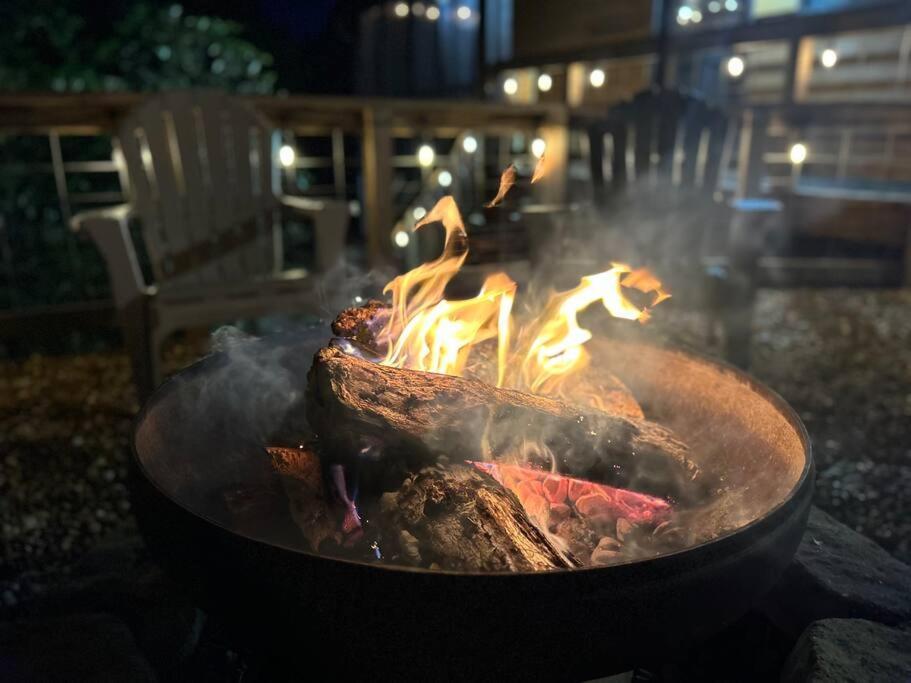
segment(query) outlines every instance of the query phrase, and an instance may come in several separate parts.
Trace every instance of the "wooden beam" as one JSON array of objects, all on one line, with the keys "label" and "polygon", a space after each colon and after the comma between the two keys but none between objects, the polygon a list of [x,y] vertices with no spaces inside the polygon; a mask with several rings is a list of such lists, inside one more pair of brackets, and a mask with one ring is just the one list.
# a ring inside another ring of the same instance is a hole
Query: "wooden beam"
[{"label": "wooden beam", "polygon": [[766,113],[760,110],[747,110],[742,113],[742,120],[739,144],[737,178],[738,176],[737,194],[738,198],[756,197],[760,196],[761,182],[765,169],[763,159],[768,119]]},{"label": "wooden beam", "polygon": [[390,122],[387,113],[367,107],[363,114],[362,153],[364,224],[366,233],[368,262],[371,268],[381,267],[392,259],[390,234],[394,222],[392,202],[392,139]]}]

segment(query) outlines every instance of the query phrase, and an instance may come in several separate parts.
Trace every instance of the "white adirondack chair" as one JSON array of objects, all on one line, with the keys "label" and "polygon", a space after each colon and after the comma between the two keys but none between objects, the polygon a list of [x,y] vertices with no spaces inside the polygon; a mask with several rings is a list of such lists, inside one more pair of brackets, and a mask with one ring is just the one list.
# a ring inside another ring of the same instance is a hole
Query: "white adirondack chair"
[{"label": "white adirondack chair", "polygon": [[[135,382],[141,398],[148,395],[161,378],[160,352],[163,341],[174,331],[284,311],[317,313],[316,274],[331,267],[341,256],[349,218],[346,202],[335,200],[316,200],[279,194],[278,170],[273,160],[278,140],[272,128],[244,104],[216,91],[175,92],[151,98],[124,119],[114,143],[129,185],[129,204],[77,214],[71,221],[74,230],[87,232],[98,245],[109,270],[115,304],[133,364]],[[280,217],[284,207],[308,217],[315,223],[315,273],[283,269]],[[152,267],[154,282],[144,280],[128,224],[134,216],[140,221],[142,239]]]}]

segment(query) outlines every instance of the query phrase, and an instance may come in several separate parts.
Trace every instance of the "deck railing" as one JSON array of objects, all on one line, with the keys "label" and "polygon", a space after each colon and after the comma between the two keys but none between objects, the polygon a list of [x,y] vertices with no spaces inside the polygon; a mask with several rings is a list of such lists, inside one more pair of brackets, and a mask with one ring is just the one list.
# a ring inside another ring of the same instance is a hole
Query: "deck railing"
[{"label": "deck railing", "polygon": [[[545,202],[562,202],[586,171],[584,136],[572,123],[604,114],[598,110],[569,110],[561,104],[516,105],[479,102],[292,96],[245,98],[276,125],[298,154],[283,173],[287,191],[348,199],[360,228],[368,266],[408,255],[393,242],[393,229],[428,184],[439,182],[440,170],[453,169],[454,193],[467,176],[476,195],[489,196],[503,167],[517,158],[529,160],[531,141],[538,136],[546,141],[551,180],[535,190]],[[121,117],[144,99],[141,94],[0,94],[0,309],[19,311],[60,305],[71,314],[77,302],[96,309],[105,292],[104,270],[91,245],[72,235],[65,227],[70,216],[81,209],[125,201],[126,180],[111,156],[111,138]],[[822,179],[833,196],[850,196],[854,177],[900,180],[910,174],[911,128],[908,106],[828,104],[756,105],[735,110],[725,155],[726,167],[721,190],[740,196],[799,189],[808,174]],[[420,166],[416,147],[426,142],[434,146],[436,155],[432,168]],[[908,201],[908,192],[880,182],[879,195],[891,201]],[[62,278],[52,272],[43,286],[35,277],[50,268],[49,253],[69,271]],[[791,143],[805,142],[809,154],[803,163],[793,164],[788,156]],[[465,152],[460,142],[469,134],[478,141],[476,152]],[[39,197],[49,201],[47,206],[34,206]]]}]

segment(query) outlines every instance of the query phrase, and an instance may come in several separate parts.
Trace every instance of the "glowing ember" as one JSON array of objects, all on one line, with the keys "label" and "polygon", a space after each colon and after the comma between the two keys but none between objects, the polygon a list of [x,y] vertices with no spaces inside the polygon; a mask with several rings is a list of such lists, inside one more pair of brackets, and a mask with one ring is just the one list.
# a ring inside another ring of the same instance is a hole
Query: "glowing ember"
[{"label": "glowing ember", "polygon": [[604,523],[610,523],[622,518],[634,524],[645,524],[654,525],[667,520],[670,516],[672,509],[669,503],[657,497],[527,467],[487,462],[470,462],[476,467],[492,476],[504,486],[516,494],[530,516],[543,527],[547,528],[553,516],[565,516],[572,513]]}]

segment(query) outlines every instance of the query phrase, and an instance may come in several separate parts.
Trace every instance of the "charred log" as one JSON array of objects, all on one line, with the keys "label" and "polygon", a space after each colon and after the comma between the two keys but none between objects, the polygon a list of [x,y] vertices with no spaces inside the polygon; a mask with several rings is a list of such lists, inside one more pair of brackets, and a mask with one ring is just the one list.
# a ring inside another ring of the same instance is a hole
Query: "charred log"
[{"label": "charred log", "polygon": [[326,544],[337,546],[341,541],[340,527],[331,511],[324,487],[320,459],[308,446],[296,449],[290,448],[271,447],[267,449],[271,457],[273,467],[279,474],[287,497],[292,518],[313,551],[317,551]]},{"label": "charred log", "polygon": [[383,345],[376,339],[389,319],[390,309],[383,301],[371,300],[362,306],[348,308],[341,311],[331,325],[331,329],[336,336],[353,341],[374,354],[381,354],[384,350]]},{"label": "charred log", "polygon": [[382,527],[396,531],[388,543],[383,543],[384,553],[393,560],[422,567],[437,565],[448,570],[469,571],[536,571],[580,566],[575,559],[558,551],[538,528],[530,520],[518,499],[490,476],[464,464],[451,467],[429,467],[408,478],[397,492],[384,495],[381,504]]},{"label": "charred log", "polygon": [[558,460],[558,469],[567,474],[635,490],[689,500],[700,487],[700,470],[688,457],[688,448],[665,428],[649,421],[610,415],[591,410],[582,410],[555,399],[497,388],[475,380],[381,366],[329,347],[317,352],[309,374],[308,417],[330,458],[346,459],[357,453],[364,441],[381,442],[388,451],[399,453],[412,469],[435,462],[439,456],[446,453],[461,460],[490,460],[519,454],[526,442],[545,444]]}]

